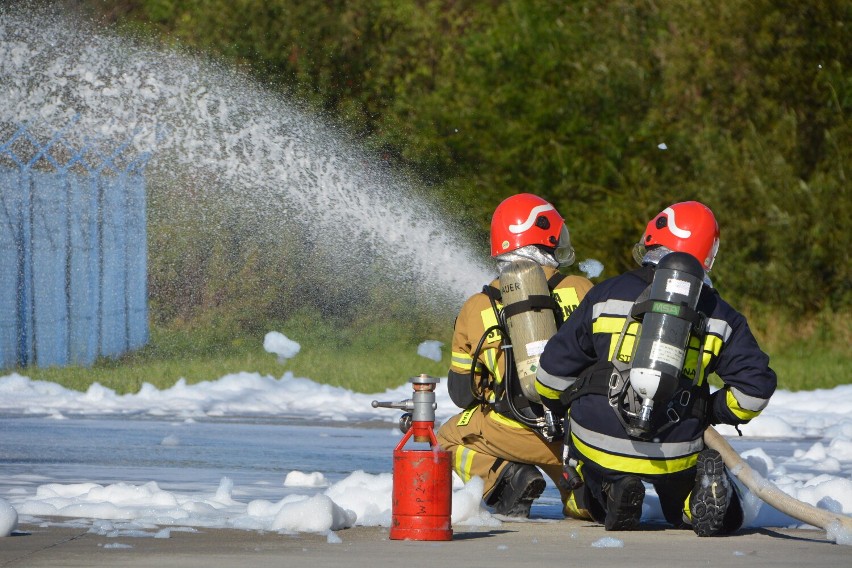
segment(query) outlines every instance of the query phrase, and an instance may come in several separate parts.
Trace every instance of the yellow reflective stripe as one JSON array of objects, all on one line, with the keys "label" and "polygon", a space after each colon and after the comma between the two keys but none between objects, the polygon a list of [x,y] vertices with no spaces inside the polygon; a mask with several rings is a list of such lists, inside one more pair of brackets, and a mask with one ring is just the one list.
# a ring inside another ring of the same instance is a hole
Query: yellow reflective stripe
[{"label": "yellow reflective stripe", "polygon": [[723,320],[714,318],[710,318],[707,322],[707,332],[721,338],[722,342],[727,341],[732,333],[732,329],[729,323]]},{"label": "yellow reflective stripe", "polygon": [[733,413],[737,417],[742,420],[750,420],[759,415],[760,411],[754,411],[745,409],[741,407],[732,392],[729,389],[726,394],[726,403],[728,407]]},{"label": "yellow reflective stripe", "polygon": [[607,453],[616,455],[627,456],[640,459],[651,459],[670,460],[696,454],[705,447],[701,438],[678,442],[667,442],[663,443],[642,441],[626,438],[612,436],[591,430],[584,427],[572,420],[569,425],[571,433],[590,447],[605,449]]},{"label": "yellow reflective stripe", "polygon": [[538,381],[535,381],[535,389],[538,394],[543,398],[550,400],[558,400],[561,394],[561,392],[555,389],[546,386]]},{"label": "yellow reflective stripe", "polygon": [[707,335],[704,344],[704,354],[701,367],[701,371],[698,383],[699,387],[704,381],[706,368],[710,363],[713,357],[718,357],[723,345],[723,339],[714,335]]},{"label": "yellow reflective stripe", "polygon": [[552,293],[555,299],[560,306],[578,306],[580,301],[578,294],[574,287],[559,287],[554,289]]},{"label": "yellow reflective stripe", "polygon": [[482,353],[485,358],[485,363],[486,367],[494,379],[496,383],[501,383],[503,378],[502,377],[496,359],[498,351],[496,348],[485,349]]},{"label": "yellow reflective stripe", "polygon": [[577,504],[574,491],[572,491],[566,501],[564,502],[563,513],[567,517],[576,519],[592,521],[591,513],[586,509],[580,508]]},{"label": "yellow reflective stripe", "polygon": [[[601,324],[600,329],[604,329],[608,330],[600,333],[611,333],[608,360],[612,360],[625,322],[625,318],[599,318],[598,322],[603,319],[610,320]],[[629,363],[632,356],[635,340],[640,326],[638,322],[631,322],[627,328],[618,357],[618,360],[625,363]],[[597,322],[593,325],[593,333],[598,333],[595,329]],[[618,322],[618,327],[613,327],[614,322]]]},{"label": "yellow reflective stripe", "polygon": [[698,454],[696,453],[685,457],[669,459],[649,459],[621,456],[607,453],[587,445],[572,434],[572,442],[576,450],[592,461],[602,467],[621,472],[651,475],[674,473],[691,468],[696,464]]},{"label": "yellow reflective stripe", "polygon": [[601,333],[620,334],[625,321],[625,317],[608,317],[604,316],[598,318],[593,322],[592,331],[594,333]]},{"label": "yellow reflective stripe", "polygon": [[[494,310],[490,307],[481,311],[480,314],[484,331],[498,324]],[[495,329],[488,333],[486,343],[490,343],[501,340],[501,333]]]},{"label": "yellow reflective stripe", "polygon": [[478,408],[478,406],[473,406],[467,409],[461,414],[460,418],[457,423],[457,426],[465,426],[469,423],[471,418],[473,414]]},{"label": "yellow reflective stripe", "polygon": [[767,398],[750,396],[735,387],[731,387],[730,390],[736,400],[741,408],[749,411],[758,412],[762,411],[767,405],[769,401]]},{"label": "yellow reflective stripe", "polygon": [[700,386],[703,382],[703,372],[711,358],[711,354],[705,350],[701,368],[701,372],[698,377],[698,381],[696,383],[696,371],[698,356],[700,351],[699,338],[692,336],[689,341],[684,359],[682,370],[683,375]]},{"label": "yellow reflective stripe", "polygon": [[[617,357],[618,360],[627,363],[631,361],[634,348],[634,344],[636,340],[636,335],[640,324],[634,322],[629,325],[623,340],[620,351]],[[610,359],[612,359],[613,353],[618,342],[619,336],[613,336],[610,348]]]},{"label": "yellow reflective stripe", "polygon": [[705,339],[705,353],[709,352],[713,356],[718,356],[722,348],[723,344],[723,339],[715,335],[708,335]]},{"label": "yellow reflective stripe", "polygon": [[687,496],[684,502],[682,511],[686,518],[689,519],[690,523],[692,522],[692,519],[690,507],[690,503],[692,492],[690,492]]},{"label": "yellow reflective stripe", "polygon": [[524,429],[527,427],[522,424],[497,412],[491,412],[486,415],[496,422],[500,423],[507,426],[514,428]]},{"label": "yellow reflective stripe", "polygon": [[453,351],[451,358],[451,365],[461,370],[469,372],[471,369],[473,361],[469,354],[462,352],[457,352]]},{"label": "yellow reflective stripe", "polygon": [[465,484],[470,480],[471,476],[470,472],[474,456],[476,452],[464,446],[457,446],[455,449],[454,464],[454,469]]},{"label": "yellow reflective stripe", "polygon": [[579,305],[580,301],[577,291],[574,287],[561,287],[553,290],[551,294],[562,312],[563,319],[567,319]]},{"label": "yellow reflective stripe", "polygon": [[[720,337],[708,334],[705,338],[704,343],[704,351],[700,373],[696,384],[700,387],[703,383],[705,378],[705,370],[710,363],[713,357],[717,357],[722,349],[723,341]],[[698,358],[699,348],[699,339],[691,336],[683,367],[683,374],[687,377],[694,381],[695,375],[696,362]]]}]

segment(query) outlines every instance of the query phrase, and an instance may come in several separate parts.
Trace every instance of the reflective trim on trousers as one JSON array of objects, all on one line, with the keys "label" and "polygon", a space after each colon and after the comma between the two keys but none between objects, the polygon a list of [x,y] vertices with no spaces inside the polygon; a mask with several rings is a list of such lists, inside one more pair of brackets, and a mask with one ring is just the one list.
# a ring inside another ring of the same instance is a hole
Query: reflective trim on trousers
[{"label": "reflective trim on trousers", "polygon": [[616,471],[646,475],[659,475],[679,472],[695,466],[698,454],[704,447],[702,440],[674,443],[658,443],[637,441],[613,437],[590,431],[571,420],[571,435],[573,448],[585,459],[600,467]]},{"label": "reflective trim on trousers", "polygon": [[467,483],[471,479],[470,471],[474,457],[476,452],[464,446],[458,446],[455,448],[454,463],[454,469],[463,482]]}]

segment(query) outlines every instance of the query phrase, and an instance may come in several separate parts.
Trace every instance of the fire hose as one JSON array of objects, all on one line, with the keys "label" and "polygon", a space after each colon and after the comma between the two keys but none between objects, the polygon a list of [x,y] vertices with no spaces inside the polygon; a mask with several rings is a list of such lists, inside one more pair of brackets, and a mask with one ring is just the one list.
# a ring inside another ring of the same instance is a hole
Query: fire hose
[{"label": "fire hose", "polygon": [[706,446],[719,452],[726,466],[748,489],[763,501],[779,511],[807,524],[820,528],[835,536],[842,531],[847,532],[852,531],[852,517],[822,509],[816,507],[798,500],[783,492],[774,484],[760,475],[745,462],[726,440],[711,426],[704,431],[704,439]]}]

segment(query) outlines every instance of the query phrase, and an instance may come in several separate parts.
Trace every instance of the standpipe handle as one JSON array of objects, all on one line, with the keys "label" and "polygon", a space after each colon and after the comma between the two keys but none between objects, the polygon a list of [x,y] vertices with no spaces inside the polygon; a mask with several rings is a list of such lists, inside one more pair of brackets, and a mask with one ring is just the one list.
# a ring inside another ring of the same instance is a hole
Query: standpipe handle
[{"label": "standpipe handle", "polygon": [[852,531],[852,517],[818,508],[798,500],[785,493],[750,467],[721,435],[711,426],[704,431],[704,441],[707,446],[719,452],[725,464],[734,475],[753,493],[763,501],[780,511],[798,520],[825,530],[830,533],[835,533],[839,530],[846,531]]},{"label": "standpipe handle", "polygon": [[408,411],[412,411],[414,408],[414,403],[412,399],[402,400],[404,401],[392,402],[381,402],[374,399],[371,404],[374,409],[379,407],[398,409]]}]

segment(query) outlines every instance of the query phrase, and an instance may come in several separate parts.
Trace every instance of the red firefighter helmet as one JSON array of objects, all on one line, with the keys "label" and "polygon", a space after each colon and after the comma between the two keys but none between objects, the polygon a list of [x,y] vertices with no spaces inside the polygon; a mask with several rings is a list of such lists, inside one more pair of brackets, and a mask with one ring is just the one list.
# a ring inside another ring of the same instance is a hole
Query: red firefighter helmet
[{"label": "red firefighter helmet", "polygon": [[573,263],[574,253],[567,228],[562,217],[550,203],[538,196],[528,193],[522,193],[511,196],[499,204],[492,217],[491,228],[491,249],[493,257],[530,245],[540,245],[553,250],[557,261],[564,266]]},{"label": "red firefighter helmet", "polygon": [[688,201],[671,205],[654,217],[648,224],[639,245],[644,250],[656,245],[661,245],[673,251],[688,253],[697,259],[707,272],[711,269],[718,249],[720,231],[714,215],[708,207],[698,201]]}]

